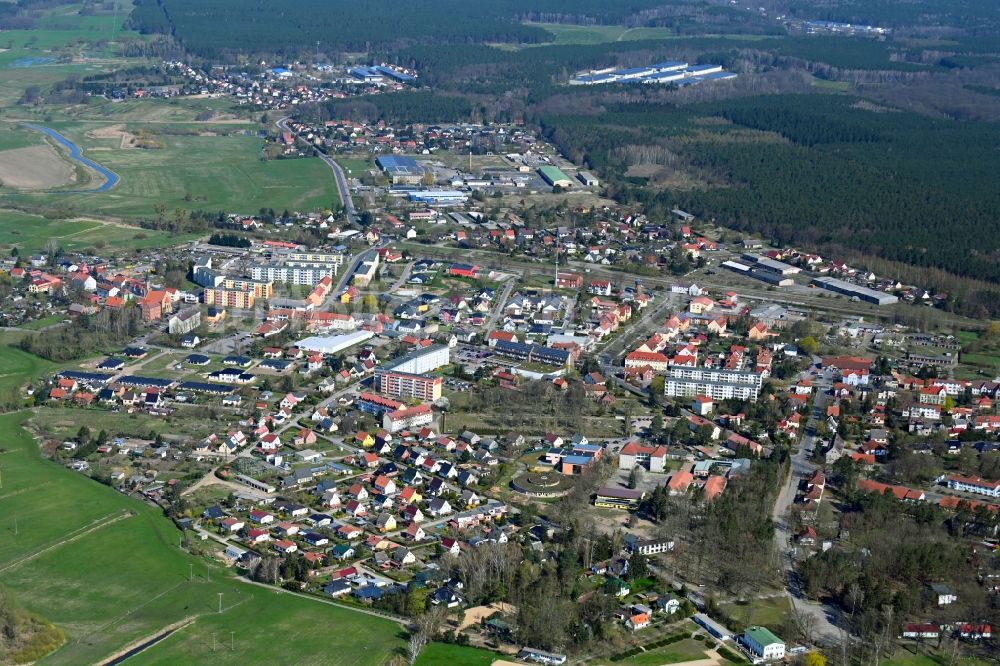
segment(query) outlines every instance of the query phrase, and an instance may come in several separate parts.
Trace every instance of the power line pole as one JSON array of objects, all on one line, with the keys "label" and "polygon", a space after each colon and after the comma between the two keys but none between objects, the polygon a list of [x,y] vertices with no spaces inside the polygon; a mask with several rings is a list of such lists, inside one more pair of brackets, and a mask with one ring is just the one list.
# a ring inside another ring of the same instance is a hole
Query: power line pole
[{"label": "power line pole", "polygon": [[234,632],[231,631],[231,651],[235,651]]},{"label": "power line pole", "polygon": [[193,580],[193,563],[189,563],[189,581]]},{"label": "power line pole", "polygon": [[219,599],[219,609],[218,611],[221,615],[222,609],[222,605],[223,593],[219,591],[218,595]]},{"label": "power line pole", "polygon": [[213,654],[216,650],[216,635],[214,632],[212,635],[213,641],[213,646],[212,648]]}]

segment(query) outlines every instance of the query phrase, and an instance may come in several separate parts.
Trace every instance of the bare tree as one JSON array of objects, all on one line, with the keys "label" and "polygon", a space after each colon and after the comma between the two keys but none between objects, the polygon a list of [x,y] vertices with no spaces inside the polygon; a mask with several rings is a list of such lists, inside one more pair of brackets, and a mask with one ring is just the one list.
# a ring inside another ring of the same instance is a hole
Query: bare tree
[{"label": "bare tree", "polygon": [[415,663],[420,653],[426,644],[427,642],[427,637],[422,631],[415,631],[410,635],[407,647],[407,653],[410,665]]}]

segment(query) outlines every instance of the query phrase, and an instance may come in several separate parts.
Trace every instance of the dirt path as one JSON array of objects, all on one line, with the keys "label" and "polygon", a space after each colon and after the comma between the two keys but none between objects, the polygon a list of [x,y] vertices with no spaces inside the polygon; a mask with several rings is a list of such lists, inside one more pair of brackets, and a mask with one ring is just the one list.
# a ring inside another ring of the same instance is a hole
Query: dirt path
[{"label": "dirt path", "polygon": [[234,482],[220,479],[214,475],[218,467],[214,467],[200,479],[182,492],[182,496],[186,496],[192,494],[196,491],[201,488],[218,485],[228,488],[234,491],[245,491],[252,490],[248,487]]}]

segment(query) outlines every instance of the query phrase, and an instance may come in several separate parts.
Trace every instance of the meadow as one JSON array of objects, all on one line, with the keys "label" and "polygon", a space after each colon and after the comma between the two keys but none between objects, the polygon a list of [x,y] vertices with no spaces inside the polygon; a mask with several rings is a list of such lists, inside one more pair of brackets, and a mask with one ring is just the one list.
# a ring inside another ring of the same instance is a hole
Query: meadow
[{"label": "meadow", "polygon": [[77,251],[89,248],[99,252],[105,248],[122,250],[151,248],[178,244],[193,239],[195,235],[172,235],[165,232],[118,225],[111,226],[95,220],[81,219],[54,219],[13,210],[0,210],[0,251],[7,253],[16,246],[22,255],[44,252],[51,239],[67,251]]},{"label": "meadow", "polygon": [[532,46],[557,45],[576,45],[595,44],[611,42],[663,39],[676,35],[670,28],[659,28],[647,27],[627,28],[622,26],[608,25],[600,25],[582,26],[567,24],[528,23],[530,25],[541,28],[550,33],[554,36],[554,41]]},{"label": "meadow", "polygon": [[[131,643],[189,618],[194,622],[131,662],[142,663],[258,663],[262,660],[306,663],[381,664],[404,645],[400,627],[393,623],[313,600],[282,594],[235,580],[220,566],[208,573],[205,563],[180,549],[180,533],[157,509],[127,497],[43,458],[34,440],[20,426],[29,415],[25,412],[0,415],[0,429],[6,436],[0,451],[0,577],[26,608],[47,618],[67,633],[67,643],[43,661],[52,664],[95,663]],[[227,643],[232,639],[236,650],[212,652],[212,633]],[[296,630],[296,641],[275,640]],[[223,612],[218,612],[220,592]]]},{"label": "meadow", "polygon": [[[50,207],[81,214],[97,214],[127,218],[155,216],[158,205],[171,215],[175,209],[241,212],[255,212],[262,207],[306,211],[327,207],[338,201],[330,172],[320,160],[313,158],[264,161],[260,159],[262,139],[227,126],[204,125],[195,129],[186,126],[158,125],[148,129],[155,140],[164,147],[156,149],[122,149],[120,136],[95,135],[94,131],[107,128],[88,123],[53,122],[52,127],[81,147],[87,156],[119,175],[121,180],[112,190],[100,193],[77,192],[19,193],[9,195],[19,204]],[[133,132],[147,128],[121,123],[121,129]]]}]

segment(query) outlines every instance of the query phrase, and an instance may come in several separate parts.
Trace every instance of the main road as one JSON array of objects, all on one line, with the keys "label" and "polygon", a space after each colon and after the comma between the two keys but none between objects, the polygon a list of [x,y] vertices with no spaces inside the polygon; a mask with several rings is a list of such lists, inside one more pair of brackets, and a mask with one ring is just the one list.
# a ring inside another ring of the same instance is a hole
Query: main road
[{"label": "main road", "polygon": [[[325,162],[333,174],[338,193],[349,224],[356,224],[358,216],[351,195],[347,179],[343,169],[331,158],[317,147],[310,144],[315,155]],[[289,125],[290,117],[283,117],[275,123],[279,130],[289,132],[298,137],[298,134]]]}]

